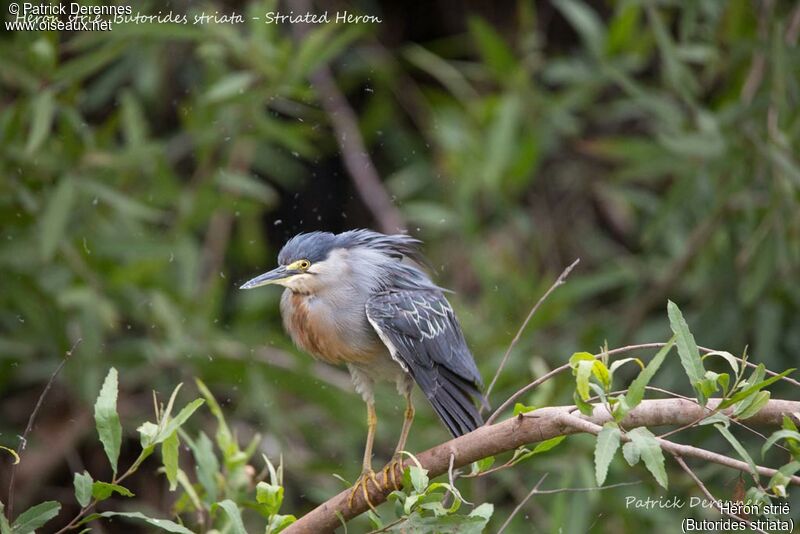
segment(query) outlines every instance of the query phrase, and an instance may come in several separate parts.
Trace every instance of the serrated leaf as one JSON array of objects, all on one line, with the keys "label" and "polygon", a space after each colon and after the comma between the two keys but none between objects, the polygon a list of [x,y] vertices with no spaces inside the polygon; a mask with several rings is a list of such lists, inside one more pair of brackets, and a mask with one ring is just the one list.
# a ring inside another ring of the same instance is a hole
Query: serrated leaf
[{"label": "serrated leaf", "polygon": [[169,491],[174,491],[177,487],[177,479],[179,460],[179,450],[180,442],[177,430],[166,438],[161,445],[162,459],[166,475],[169,482]]},{"label": "serrated leaf", "polygon": [[620,445],[621,432],[618,426],[614,423],[606,423],[597,436],[594,455],[595,465],[595,473],[598,486],[602,486],[606,478],[609,466],[614,456]]},{"label": "serrated leaf", "polygon": [[108,518],[117,517],[121,517],[133,519],[138,519],[144,521],[148,524],[169,532],[177,534],[194,534],[192,531],[170,520],[166,519],[151,518],[139,512],[130,512],[126,513],[120,512],[105,512],[93,515],[94,518],[101,517]]},{"label": "serrated leaf", "polygon": [[40,224],[40,255],[43,261],[47,262],[52,259],[58,246],[62,242],[75,201],[75,188],[73,180],[69,177],[63,177],[50,194]]},{"label": "serrated leaf", "polygon": [[671,328],[675,336],[679,356],[682,364],[692,385],[698,393],[698,402],[703,406],[705,406],[707,399],[699,390],[698,384],[703,380],[705,372],[696,342],[678,306],[673,301],[668,301],[668,314]]},{"label": "serrated leaf", "polygon": [[61,508],[60,503],[53,501],[46,501],[31,507],[17,517],[11,527],[13,534],[28,534],[32,533],[53,518],[57,516]]},{"label": "serrated leaf", "polygon": [[646,427],[638,427],[629,431],[627,434],[636,448],[639,457],[644,461],[645,465],[657,481],[664,489],[668,489],[668,480],[665,468],[663,452],[655,436]]},{"label": "serrated leaf", "polygon": [[626,442],[623,446],[623,455],[625,459],[630,466],[634,466],[639,462],[640,458],[639,451],[635,444],[631,442]]},{"label": "serrated leaf", "polygon": [[212,510],[218,507],[223,509],[226,513],[230,522],[230,531],[234,534],[248,534],[244,527],[240,511],[235,502],[229,499],[227,499],[215,504],[212,508]]},{"label": "serrated leaf", "polygon": [[116,475],[122,435],[122,429],[117,410],[118,380],[117,370],[112,367],[106,377],[94,407],[94,417],[99,437],[114,473]]},{"label": "serrated leaf", "polygon": [[101,501],[110,498],[113,493],[116,493],[122,496],[129,497],[134,497],[135,495],[128,489],[118,484],[108,483],[106,482],[96,481],[92,483],[92,497]]},{"label": "serrated leaf", "polygon": [[73,482],[76,499],[81,506],[81,507],[85,507],[91,502],[92,494],[92,488],[93,480],[91,476],[88,472],[84,471],[83,474],[75,473],[74,476]]}]

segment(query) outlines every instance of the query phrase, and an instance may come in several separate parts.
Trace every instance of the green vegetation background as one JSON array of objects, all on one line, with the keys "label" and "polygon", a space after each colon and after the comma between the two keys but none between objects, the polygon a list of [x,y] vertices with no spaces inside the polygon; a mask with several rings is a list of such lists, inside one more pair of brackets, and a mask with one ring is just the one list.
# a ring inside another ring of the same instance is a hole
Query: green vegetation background
[{"label": "green vegetation background", "polygon": [[[389,192],[433,262],[437,282],[456,291],[451,298],[487,383],[526,312],[563,268],[578,256],[582,264],[533,319],[491,398],[494,406],[534,377],[564,362],[574,351],[667,339],[666,298],[679,302],[700,344],[741,353],[747,345],[752,358],[779,372],[794,363],[800,350],[800,65],[798,12],[793,3],[735,0],[590,2],[553,0],[458,14],[430,8],[388,8],[365,2],[363,12],[384,17],[382,25],[322,25],[298,43],[286,26],[260,24],[248,17],[272,10],[271,4],[191,3],[188,13],[234,9],[247,15],[244,25],[122,25],[105,34],[5,33],[0,45],[0,444],[14,448],[46,380],[75,340],[82,339],[42,410],[18,473],[17,510],[46,498],[71,503],[72,471],[108,471],[91,419],[91,404],[110,365],[120,369],[120,412],[128,432],[152,416],[151,390],[164,400],[177,383],[199,377],[214,391],[243,443],[260,432],[260,452],[285,458],[286,513],[299,514],[342,489],[332,473],[355,479],[366,430],[364,410],[344,371],[317,364],[293,348],[280,327],[277,289],[239,292],[238,283],[271,267],[282,242],[297,231],[375,226],[374,220],[352,187],[308,73],[330,61]],[[643,468],[625,467],[620,459],[612,464],[608,483],[644,479],[645,484],[601,493],[566,493],[535,498],[511,525],[518,532],[609,532],[676,525],[687,512],[625,510],[625,495],[663,496]],[[458,483],[469,500],[495,505],[495,529],[544,471],[551,487],[594,487],[591,438],[571,437],[551,452],[491,477]],[[376,463],[388,458],[399,431],[403,404],[390,385],[380,396]],[[168,517],[173,497],[152,461],[129,484],[150,509]],[[409,448],[420,451],[448,437],[421,397]],[[536,405],[571,403],[573,383],[565,376],[525,400]],[[718,496],[730,496],[737,474],[711,464],[697,469]],[[659,385],[687,393],[688,385],[676,361],[664,364]],[[671,495],[700,495],[690,480],[670,462]],[[728,447],[711,432],[697,431],[686,438],[724,452]],[[212,426],[212,415],[202,411],[189,422],[190,433]],[[138,437],[130,433],[122,453],[135,456]],[[0,498],[5,499],[8,462],[3,458]],[[127,506],[120,496],[108,508]]]}]

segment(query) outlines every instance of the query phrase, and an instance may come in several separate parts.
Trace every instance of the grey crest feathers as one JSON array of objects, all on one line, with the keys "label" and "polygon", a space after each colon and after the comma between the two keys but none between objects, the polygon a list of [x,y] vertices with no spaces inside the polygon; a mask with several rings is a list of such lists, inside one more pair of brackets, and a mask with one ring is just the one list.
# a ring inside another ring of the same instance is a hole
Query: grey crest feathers
[{"label": "grey crest feathers", "polygon": [[374,249],[398,260],[405,256],[422,264],[426,263],[419,250],[420,241],[410,236],[401,234],[388,235],[364,229],[347,231],[339,234],[318,231],[297,234],[286,243],[278,255],[278,262],[282,265],[287,265],[296,260],[306,259],[312,262],[317,262],[325,260],[331,251],[338,248],[347,249],[357,247],[364,247]]}]

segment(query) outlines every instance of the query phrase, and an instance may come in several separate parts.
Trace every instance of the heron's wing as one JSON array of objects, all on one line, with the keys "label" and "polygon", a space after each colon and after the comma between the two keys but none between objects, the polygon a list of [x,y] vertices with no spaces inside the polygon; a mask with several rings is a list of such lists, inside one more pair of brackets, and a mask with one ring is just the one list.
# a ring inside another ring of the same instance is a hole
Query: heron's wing
[{"label": "heron's wing", "polygon": [[390,290],[375,295],[368,300],[366,307],[367,317],[390,352],[392,357],[411,375],[423,391],[437,413],[453,435],[458,436],[473,430],[482,424],[482,419],[474,404],[474,397],[483,401],[480,391],[481,379],[452,308],[441,292],[430,290]]}]

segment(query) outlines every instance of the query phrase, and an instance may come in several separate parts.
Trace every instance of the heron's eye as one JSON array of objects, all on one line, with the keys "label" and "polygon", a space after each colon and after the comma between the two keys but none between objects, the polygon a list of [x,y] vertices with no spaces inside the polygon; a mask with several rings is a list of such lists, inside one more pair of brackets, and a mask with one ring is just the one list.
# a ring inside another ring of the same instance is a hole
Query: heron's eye
[{"label": "heron's eye", "polygon": [[297,263],[297,267],[301,270],[305,271],[309,268],[311,264],[310,261],[306,260],[302,260]]}]

